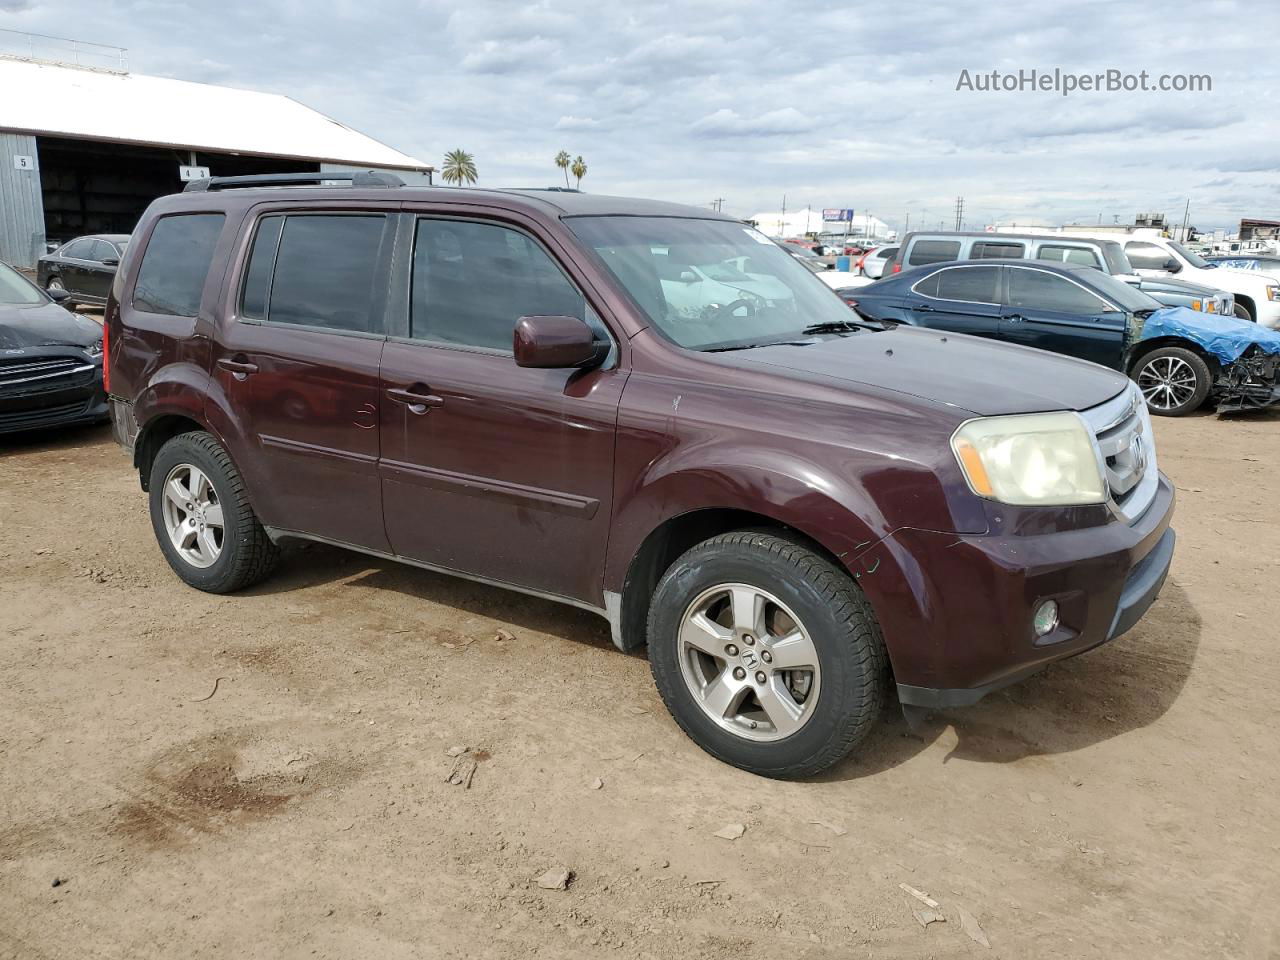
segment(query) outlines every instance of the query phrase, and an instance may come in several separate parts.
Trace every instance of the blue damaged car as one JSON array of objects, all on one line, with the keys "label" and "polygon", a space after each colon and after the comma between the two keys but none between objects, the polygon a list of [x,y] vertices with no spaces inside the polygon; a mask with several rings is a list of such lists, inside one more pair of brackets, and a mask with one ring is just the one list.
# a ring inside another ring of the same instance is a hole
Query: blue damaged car
[{"label": "blue damaged car", "polygon": [[1234,317],[1215,316],[1183,307],[1167,307],[1132,286],[1090,267],[1012,259],[943,262],[910,269],[867,286],[839,291],[843,299],[867,320],[904,323],[980,336],[1070,355],[1123,371],[1136,381],[1154,415],[1185,416],[1212,399],[1220,413],[1260,408],[1280,400],[1280,333]]}]

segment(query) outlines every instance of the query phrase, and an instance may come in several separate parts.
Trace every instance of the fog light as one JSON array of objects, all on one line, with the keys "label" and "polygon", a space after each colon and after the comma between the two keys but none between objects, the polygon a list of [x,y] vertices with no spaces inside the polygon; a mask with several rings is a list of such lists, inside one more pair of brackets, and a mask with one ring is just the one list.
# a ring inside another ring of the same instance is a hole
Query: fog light
[{"label": "fog light", "polygon": [[1059,609],[1056,601],[1050,600],[1041,604],[1035,612],[1033,620],[1033,628],[1037,638],[1044,637],[1056,629],[1059,623]]}]

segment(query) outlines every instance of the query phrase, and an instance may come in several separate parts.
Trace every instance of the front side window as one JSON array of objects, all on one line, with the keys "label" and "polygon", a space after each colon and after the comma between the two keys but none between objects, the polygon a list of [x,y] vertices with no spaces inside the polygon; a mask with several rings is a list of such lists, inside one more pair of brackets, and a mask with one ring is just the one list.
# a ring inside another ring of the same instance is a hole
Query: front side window
[{"label": "front side window", "polygon": [[95,242],[93,238],[83,238],[74,241],[61,250],[61,256],[73,259],[89,260],[93,259],[92,254]]},{"label": "front side window", "polygon": [[222,213],[208,214],[168,215],[157,222],[150,236],[138,273],[133,296],[133,306],[137,309],[159,314],[194,318],[198,312],[202,293],[212,260],[215,246],[225,219]]},{"label": "front side window", "polygon": [[938,281],[936,292],[930,295],[939,299],[968,302],[995,304],[997,300],[998,267],[965,267],[940,270],[936,276]]},{"label": "front side window", "polygon": [[523,316],[570,316],[583,319],[602,332],[599,322],[588,310],[583,296],[538,243],[524,233],[502,226],[471,221],[419,219],[415,233],[410,310],[410,337],[427,341],[511,352],[515,323]]},{"label": "front side window", "polygon": [[1170,258],[1169,254],[1159,246],[1149,243],[1136,241],[1125,244],[1125,252],[1133,268],[1137,269],[1164,270],[1165,264]]},{"label": "front side window", "polygon": [[1057,312],[1078,315],[1094,315],[1105,311],[1107,307],[1101,299],[1070,280],[1046,271],[1013,267],[1009,276],[1009,303],[1013,307]]},{"label": "front side window", "polygon": [[1020,259],[1025,255],[1025,248],[1022,243],[1006,242],[980,241],[974,243],[970,255],[972,259],[997,258],[1013,258]]},{"label": "front side window", "polygon": [[242,318],[363,333],[378,332],[377,305],[380,301],[380,263],[385,234],[386,218],[380,214],[266,216],[259,222],[242,289],[240,311]]},{"label": "front side window", "polygon": [[564,222],[598,257],[655,328],[679,346],[703,350],[742,348],[802,336],[807,327],[820,324],[849,325],[857,318],[827,286],[786,251],[757,230],[733,221],[674,217],[588,216],[565,218]]},{"label": "front side window", "polygon": [[915,266],[951,261],[958,258],[961,246],[959,241],[919,240],[914,243],[910,249],[908,265]]},{"label": "front side window", "polygon": [[1101,264],[1097,254],[1092,250],[1087,248],[1057,245],[1042,245],[1037,253],[1036,259],[1052,262],[1076,264],[1091,267],[1100,268]]}]

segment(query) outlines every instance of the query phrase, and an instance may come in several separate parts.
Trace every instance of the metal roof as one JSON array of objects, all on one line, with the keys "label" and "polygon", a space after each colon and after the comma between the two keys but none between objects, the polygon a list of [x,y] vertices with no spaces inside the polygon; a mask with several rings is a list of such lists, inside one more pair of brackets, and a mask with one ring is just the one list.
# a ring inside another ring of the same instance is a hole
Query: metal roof
[{"label": "metal roof", "polygon": [[113,72],[0,57],[0,130],[166,147],[320,161],[395,169],[424,170],[432,166],[354,130],[286,96],[145,75]]}]

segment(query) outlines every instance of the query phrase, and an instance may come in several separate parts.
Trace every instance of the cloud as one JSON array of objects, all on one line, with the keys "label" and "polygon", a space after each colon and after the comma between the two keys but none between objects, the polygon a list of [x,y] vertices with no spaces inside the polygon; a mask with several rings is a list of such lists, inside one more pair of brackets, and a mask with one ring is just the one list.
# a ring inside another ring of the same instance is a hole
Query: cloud
[{"label": "cloud", "polygon": [[804,133],[816,127],[816,122],[792,107],[785,107],[750,118],[743,117],[731,108],[722,108],[694,122],[690,128],[697,136],[708,137],[722,136],[729,137],[774,136]]},{"label": "cloud", "polygon": [[605,126],[602,122],[590,117],[578,117],[567,115],[560,117],[554,125],[553,129],[567,131],[584,131],[599,130]]}]

